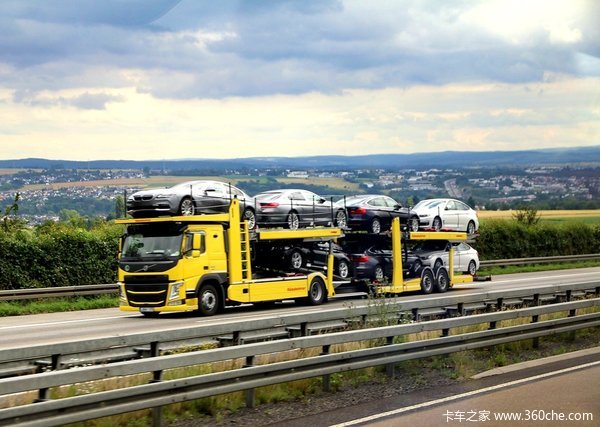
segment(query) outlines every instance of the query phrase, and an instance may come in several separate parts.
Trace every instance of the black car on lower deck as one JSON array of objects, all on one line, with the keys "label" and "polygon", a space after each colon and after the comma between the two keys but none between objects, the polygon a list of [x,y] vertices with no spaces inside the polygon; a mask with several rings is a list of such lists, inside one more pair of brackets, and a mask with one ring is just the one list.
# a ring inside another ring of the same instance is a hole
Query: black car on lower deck
[{"label": "black car on lower deck", "polygon": [[[372,243],[365,239],[351,242],[343,247],[353,263],[354,273],[354,278],[358,280],[369,280],[377,282],[381,282],[386,280],[391,281],[393,273],[393,262],[391,241],[381,241],[377,243]],[[404,277],[409,277],[416,276],[419,272],[413,270],[413,259],[407,258],[406,253],[403,248],[402,252],[403,256],[402,265]]]},{"label": "black car on lower deck", "polygon": [[392,219],[398,217],[403,228],[407,227],[411,231],[418,231],[419,227],[419,218],[417,214],[407,208],[403,208],[399,203],[390,197],[382,195],[358,195],[344,198],[336,203],[336,206],[342,206],[346,209],[347,215],[347,223],[348,227],[354,230],[366,230],[371,233],[376,234],[387,231],[391,228]]},{"label": "black car on lower deck", "polygon": [[[317,267],[319,269],[326,269],[329,252],[329,242],[311,242],[307,243],[258,244],[255,248],[255,260],[254,264],[259,267],[278,268],[282,270],[287,270],[298,271],[307,268]],[[353,272],[352,263],[350,259],[339,245],[333,243],[334,269],[334,276],[339,279],[348,280],[353,277]]]}]

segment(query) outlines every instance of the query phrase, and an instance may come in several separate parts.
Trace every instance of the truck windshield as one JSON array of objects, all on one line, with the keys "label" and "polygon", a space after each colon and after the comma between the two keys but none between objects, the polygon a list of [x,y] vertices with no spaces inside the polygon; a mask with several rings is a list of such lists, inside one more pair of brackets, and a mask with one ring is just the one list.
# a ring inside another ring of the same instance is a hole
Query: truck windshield
[{"label": "truck windshield", "polygon": [[130,226],[124,238],[122,254],[122,259],[151,259],[155,260],[162,259],[172,259],[177,258],[181,255],[182,239],[183,234],[177,227],[169,228],[161,227],[160,229],[150,226]]}]

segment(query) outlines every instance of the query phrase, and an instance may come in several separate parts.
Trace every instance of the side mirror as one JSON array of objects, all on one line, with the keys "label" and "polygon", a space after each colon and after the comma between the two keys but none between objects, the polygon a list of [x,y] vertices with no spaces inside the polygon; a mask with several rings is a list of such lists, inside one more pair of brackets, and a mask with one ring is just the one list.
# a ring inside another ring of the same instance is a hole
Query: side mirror
[{"label": "side mirror", "polygon": [[192,257],[199,257],[201,253],[202,247],[202,235],[198,233],[194,233],[192,239],[192,254],[191,252]]},{"label": "side mirror", "polygon": [[397,210],[401,209],[402,207],[402,205],[400,204],[396,204],[395,206],[394,204],[394,209]]}]

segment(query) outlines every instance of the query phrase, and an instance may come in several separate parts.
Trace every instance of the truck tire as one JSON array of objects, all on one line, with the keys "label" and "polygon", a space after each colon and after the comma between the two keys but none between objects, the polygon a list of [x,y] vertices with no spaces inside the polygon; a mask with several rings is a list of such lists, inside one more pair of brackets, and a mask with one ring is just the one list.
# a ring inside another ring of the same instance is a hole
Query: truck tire
[{"label": "truck tire", "polygon": [[307,301],[309,305],[319,305],[327,300],[327,293],[325,285],[323,281],[320,277],[313,277],[310,282],[308,289],[308,294]]},{"label": "truck tire", "polygon": [[219,311],[221,304],[221,297],[219,292],[216,286],[211,283],[206,284],[202,285],[198,293],[198,314],[205,316],[211,316],[215,314]]},{"label": "truck tire", "polygon": [[425,294],[429,294],[433,291],[434,281],[435,283],[433,271],[428,267],[427,267],[423,269],[421,277],[421,291]]},{"label": "truck tire", "polygon": [[435,283],[435,291],[441,293],[445,292],[449,289],[450,285],[450,280],[448,271],[444,268],[440,268],[437,272],[437,275]]}]

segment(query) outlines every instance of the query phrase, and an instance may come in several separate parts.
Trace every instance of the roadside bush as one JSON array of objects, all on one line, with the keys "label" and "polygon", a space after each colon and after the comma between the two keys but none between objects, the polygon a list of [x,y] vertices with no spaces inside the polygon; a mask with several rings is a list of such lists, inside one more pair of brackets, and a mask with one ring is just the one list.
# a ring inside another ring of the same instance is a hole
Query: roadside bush
[{"label": "roadside bush", "polygon": [[0,233],[0,289],[13,289],[43,287],[51,287],[106,283],[113,283],[116,279],[116,263],[117,241],[111,233],[96,233],[79,229],[64,227],[56,227],[56,229],[47,229],[40,233],[23,232],[12,234]]},{"label": "roadside bush", "polygon": [[528,225],[512,220],[489,220],[481,224],[480,235],[473,245],[479,252],[480,258],[485,260],[515,258],[519,258],[600,253],[600,226],[576,222],[561,224],[540,223]]}]

